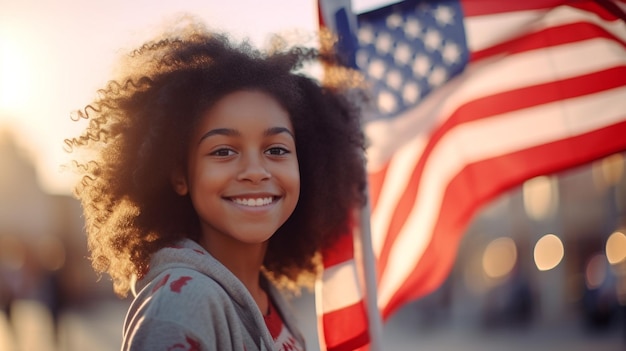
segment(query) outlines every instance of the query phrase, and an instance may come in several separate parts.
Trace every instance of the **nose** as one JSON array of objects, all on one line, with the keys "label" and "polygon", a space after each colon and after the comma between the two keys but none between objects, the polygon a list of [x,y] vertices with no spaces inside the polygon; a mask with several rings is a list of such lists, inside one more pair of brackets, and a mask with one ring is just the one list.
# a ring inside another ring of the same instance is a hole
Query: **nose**
[{"label": "nose", "polygon": [[267,168],[264,160],[263,155],[249,154],[242,157],[242,164],[241,169],[238,175],[237,179],[241,181],[249,181],[256,184],[271,178],[271,174]]}]

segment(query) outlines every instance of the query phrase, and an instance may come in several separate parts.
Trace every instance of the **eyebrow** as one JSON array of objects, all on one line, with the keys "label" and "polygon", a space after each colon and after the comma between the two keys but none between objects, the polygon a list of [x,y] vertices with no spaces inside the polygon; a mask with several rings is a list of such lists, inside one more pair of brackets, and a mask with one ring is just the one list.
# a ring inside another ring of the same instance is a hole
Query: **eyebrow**
[{"label": "eyebrow", "polygon": [[215,135],[232,136],[239,136],[240,134],[237,130],[233,129],[223,128],[216,128],[218,129],[213,129],[203,134],[199,140],[198,144],[200,143],[207,138]]},{"label": "eyebrow", "polygon": [[295,137],[293,133],[288,129],[284,127],[273,127],[268,129],[264,132],[264,136],[271,136],[276,135],[281,133],[285,133],[289,134],[295,141]]},{"label": "eyebrow", "polygon": [[[215,135],[230,136],[241,136],[241,134],[238,130],[227,128],[217,128],[209,131],[202,135],[199,140],[198,144],[207,138]],[[273,127],[264,131],[263,136],[268,137],[266,136],[271,136],[276,135],[282,133],[288,133],[295,141],[295,136],[288,128],[282,127]]]}]

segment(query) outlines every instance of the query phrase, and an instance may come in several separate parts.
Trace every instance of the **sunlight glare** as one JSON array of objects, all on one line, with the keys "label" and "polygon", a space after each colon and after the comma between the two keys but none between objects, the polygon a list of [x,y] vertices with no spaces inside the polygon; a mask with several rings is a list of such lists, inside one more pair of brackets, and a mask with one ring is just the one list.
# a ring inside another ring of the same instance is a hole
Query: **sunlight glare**
[{"label": "sunlight glare", "polygon": [[14,38],[4,37],[0,37],[0,115],[10,115],[21,111],[29,100],[29,87],[33,80],[33,71],[31,68],[32,64],[23,46],[18,43]]}]

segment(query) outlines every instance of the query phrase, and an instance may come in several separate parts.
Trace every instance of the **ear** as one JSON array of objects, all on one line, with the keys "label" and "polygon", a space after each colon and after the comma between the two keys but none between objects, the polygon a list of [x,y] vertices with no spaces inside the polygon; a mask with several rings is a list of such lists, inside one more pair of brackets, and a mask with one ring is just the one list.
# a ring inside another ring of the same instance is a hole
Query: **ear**
[{"label": "ear", "polygon": [[182,196],[187,195],[188,191],[188,187],[187,180],[182,170],[178,169],[173,172],[172,173],[171,177],[171,181],[174,191],[178,194]]}]

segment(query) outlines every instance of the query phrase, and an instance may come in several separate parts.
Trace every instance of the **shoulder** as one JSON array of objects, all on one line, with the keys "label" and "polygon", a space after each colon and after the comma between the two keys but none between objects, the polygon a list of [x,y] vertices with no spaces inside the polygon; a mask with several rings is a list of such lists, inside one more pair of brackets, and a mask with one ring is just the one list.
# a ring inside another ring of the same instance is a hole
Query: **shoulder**
[{"label": "shoulder", "polygon": [[165,344],[174,340],[181,342],[188,340],[202,340],[206,343],[217,335],[230,333],[227,323],[228,316],[235,313],[233,303],[222,287],[211,277],[189,268],[174,268],[165,270],[156,276],[140,291],[131,304],[126,317],[124,329],[124,343],[131,345],[149,345],[145,343]]},{"label": "shoulder", "polygon": [[170,268],[153,277],[151,281],[140,291],[131,304],[127,316],[127,322],[140,319],[147,319],[167,323],[176,323],[186,325],[193,323],[208,325],[221,324],[229,315],[237,313],[233,300],[221,285],[209,276],[190,268]]}]

